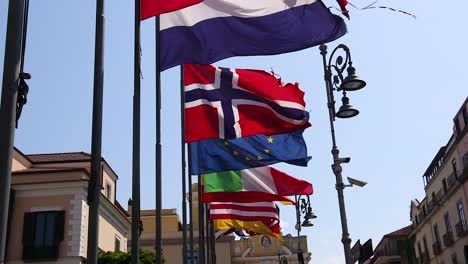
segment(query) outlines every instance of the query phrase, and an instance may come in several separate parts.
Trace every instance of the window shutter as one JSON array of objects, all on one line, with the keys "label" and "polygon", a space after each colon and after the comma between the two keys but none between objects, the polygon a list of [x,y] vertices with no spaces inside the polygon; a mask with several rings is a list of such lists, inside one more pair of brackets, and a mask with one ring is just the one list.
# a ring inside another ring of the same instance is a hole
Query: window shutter
[{"label": "window shutter", "polygon": [[34,237],[34,214],[28,212],[24,214],[23,236],[23,241],[22,239],[23,244],[32,244]]},{"label": "window shutter", "polygon": [[28,212],[24,214],[23,235],[22,241],[23,245],[23,259],[32,259],[33,255],[33,251],[32,247],[34,238],[34,214]]},{"label": "window shutter", "polygon": [[58,211],[56,214],[56,242],[63,241],[64,237],[64,233],[65,217],[65,211]]}]

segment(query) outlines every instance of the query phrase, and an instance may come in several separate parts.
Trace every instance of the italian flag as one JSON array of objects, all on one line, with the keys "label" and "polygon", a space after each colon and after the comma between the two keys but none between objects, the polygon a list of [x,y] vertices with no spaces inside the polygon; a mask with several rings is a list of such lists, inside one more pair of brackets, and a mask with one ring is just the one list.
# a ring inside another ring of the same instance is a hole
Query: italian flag
[{"label": "italian flag", "polygon": [[230,171],[207,174],[203,175],[203,191],[202,202],[253,202],[276,201],[284,201],[291,202],[291,200],[284,196],[303,195],[309,195],[313,193],[313,189],[312,184],[306,181],[295,178],[285,173],[271,167],[260,167],[236,171]]}]

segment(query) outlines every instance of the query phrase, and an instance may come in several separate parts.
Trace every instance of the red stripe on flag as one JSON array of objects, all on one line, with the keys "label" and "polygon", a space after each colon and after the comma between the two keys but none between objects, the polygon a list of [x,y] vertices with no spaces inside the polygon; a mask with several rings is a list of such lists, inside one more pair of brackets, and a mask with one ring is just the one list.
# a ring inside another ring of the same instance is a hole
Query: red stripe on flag
[{"label": "red stripe on flag", "polygon": [[174,11],[193,5],[197,4],[202,2],[204,0],[141,0],[141,21],[161,14],[170,12]]},{"label": "red stripe on flag", "polygon": [[274,194],[265,193],[259,192],[217,192],[205,193],[205,191],[202,195],[202,199],[203,203],[216,202],[235,202],[242,203],[257,202],[280,201],[286,201],[295,204],[292,200],[286,197]]},{"label": "red stripe on flag", "polygon": [[267,135],[283,134],[290,133],[299,129],[304,129],[311,126],[310,123],[306,122],[301,125],[296,125],[285,121],[278,117],[275,112],[268,108],[251,105],[238,105],[237,107],[239,114],[239,123],[242,130],[242,136],[249,136],[253,135],[258,134],[258,131],[262,131],[262,134]]},{"label": "red stripe on flag", "polygon": [[278,194],[283,195],[309,195],[313,194],[313,189],[312,184],[306,181],[299,179],[293,177],[285,173],[270,167],[270,171],[276,187]]},{"label": "red stripe on flag", "polygon": [[201,105],[195,107],[189,108],[185,108],[185,116],[186,124],[185,128],[186,138],[186,142],[196,141],[208,138],[219,138],[219,125],[218,110],[215,108],[208,105]]},{"label": "red stripe on flag", "polygon": [[277,209],[274,207],[247,206],[243,206],[239,204],[210,204],[210,209],[231,209],[244,211],[255,212],[260,212],[258,211],[265,212],[270,212],[277,213]]},{"label": "red stripe on flag", "polygon": [[289,83],[285,84],[282,84],[280,79],[278,79],[271,74],[264,71],[259,70],[241,69],[236,69],[236,73],[239,75],[238,86],[251,92],[266,98],[273,100],[279,100],[290,101],[298,103],[305,107],[304,92],[300,90],[298,84],[293,84]]},{"label": "red stripe on flag", "polygon": [[210,65],[189,64],[185,64],[183,68],[184,70],[184,84],[185,86],[196,83],[207,84],[214,84],[215,82],[215,75],[216,69],[214,66]]},{"label": "red stripe on flag", "polygon": [[244,221],[260,221],[268,226],[269,225],[274,221],[279,220],[276,218],[260,216],[247,216],[236,214],[212,214],[211,216],[210,214],[210,219],[214,220],[219,219],[232,219]]}]

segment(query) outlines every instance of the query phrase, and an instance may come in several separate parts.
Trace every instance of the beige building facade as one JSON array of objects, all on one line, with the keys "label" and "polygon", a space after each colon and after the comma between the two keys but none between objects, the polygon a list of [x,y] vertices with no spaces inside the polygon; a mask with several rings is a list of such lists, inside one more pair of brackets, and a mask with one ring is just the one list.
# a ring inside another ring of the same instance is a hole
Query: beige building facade
[{"label": "beige building facade", "polygon": [[[246,238],[236,239],[232,234],[215,240],[215,258],[217,264],[271,264],[275,263],[290,264],[300,264],[298,252],[304,252],[300,255],[304,258],[304,263],[309,263],[312,254],[308,250],[306,236],[294,237],[287,235],[283,237],[284,241],[281,242],[269,236],[259,235]],[[163,256],[166,264],[178,264],[183,263],[182,244],[183,229],[180,217],[177,213],[176,209],[163,209],[161,213],[162,215],[162,246]],[[141,210],[141,219],[143,230],[139,240],[141,248],[155,252],[156,214],[156,210]],[[199,246],[198,201],[197,185],[195,183],[192,187],[193,196],[192,199],[192,205],[193,215],[192,220],[194,239],[194,263],[198,263]],[[129,230],[128,235],[128,248],[131,248],[131,235]],[[128,214],[131,215],[131,201],[129,201]],[[187,239],[190,233],[187,229]],[[186,248],[189,250],[189,243]]]},{"label": "beige building facade", "polygon": [[[82,152],[70,153],[44,154],[26,155],[15,149],[13,154],[12,175],[12,187],[10,201],[7,241],[7,249],[6,264],[17,264],[30,262],[47,263],[65,263],[76,264],[80,263],[87,253],[88,212],[87,195],[88,182],[90,177],[90,155]],[[106,161],[102,160],[103,175],[99,224],[99,249],[103,251],[127,250],[126,236],[130,226],[126,212],[116,200],[116,189],[118,177]]]},{"label": "beige building facade", "polygon": [[311,255],[308,251],[307,242],[307,236],[294,237],[290,235],[283,236],[283,241],[281,242],[271,237],[262,235],[258,235],[249,238],[231,241],[231,246],[232,264],[279,264],[277,263],[285,264],[301,264],[299,257],[301,255],[304,261],[303,263],[309,263],[311,259]]},{"label": "beige building facade", "polygon": [[468,263],[468,230],[466,217],[468,216],[468,129],[468,97],[453,119],[454,123],[453,133],[447,144],[440,149],[423,175],[425,195],[421,202],[415,199],[411,202],[410,216],[413,230],[409,236],[414,242],[414,249],[418,263],[430,263],[447,264]]}]

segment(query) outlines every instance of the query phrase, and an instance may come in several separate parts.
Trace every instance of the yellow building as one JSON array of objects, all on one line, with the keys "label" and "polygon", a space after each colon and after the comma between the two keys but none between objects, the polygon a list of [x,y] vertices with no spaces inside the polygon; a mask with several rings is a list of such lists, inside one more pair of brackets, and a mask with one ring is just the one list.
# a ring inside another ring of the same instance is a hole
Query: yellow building
[{"label": "yellow building", "polygon": [[[26,155],[15,149],[13,154],[12,175],[12,187],[10,202],[7,241],[7,249],[6,264],[18,264],[27,262],[80,264],[87,251],[88,214],[87,195],[88,182],[90,178],[90,155],[82,152]],[[99,249],[103,251],[127,251],[126,244],[127,231],[130,226],[126,212],[116,200],[116,187],[118,176],[103,158],[102,163],[103,176],[99,222]]]},{"label": "yellow building", "polygon": [[416,242],[414,246],[418,263],[443,263],[447,264],[468,263],[468,231],[466,218],[468,213],[468,97],[455,116],[453,133],[446,145],[440,148],[424,174],[424,183],[425,197],[420,201],[414,199],[411,203],[411,209],[410,213],[413,229],[409,237]]}]

